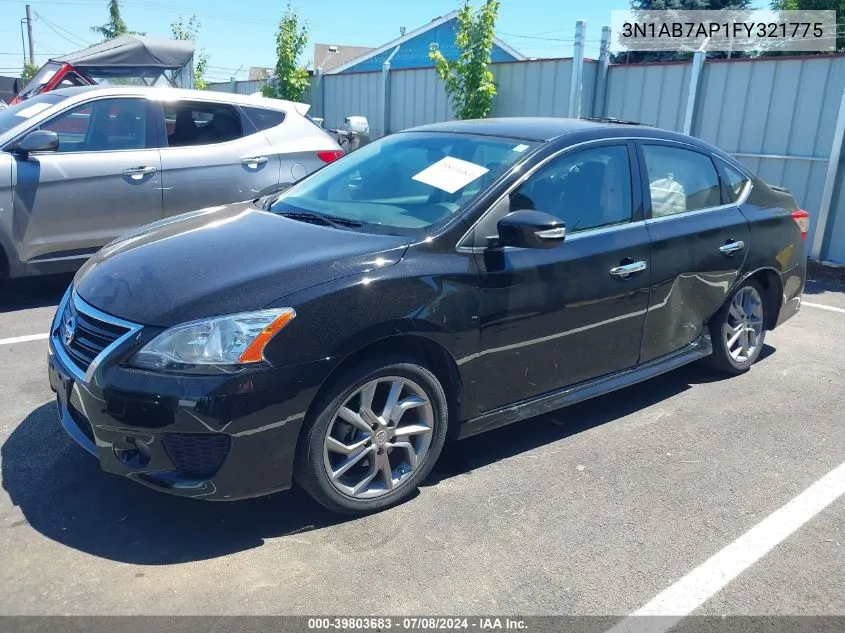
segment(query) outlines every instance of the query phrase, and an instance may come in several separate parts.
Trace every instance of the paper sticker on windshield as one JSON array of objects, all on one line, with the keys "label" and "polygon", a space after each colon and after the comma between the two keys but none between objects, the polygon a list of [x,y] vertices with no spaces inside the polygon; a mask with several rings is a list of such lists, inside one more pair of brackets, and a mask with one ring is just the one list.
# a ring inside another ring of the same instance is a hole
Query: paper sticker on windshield
[{"label": "paper sticker on windshield", "polygon": [[25,118],[29,118],[50,107],[54,104],[50,103],[35,103],[15,113],[17,117]]},{"label": "paper sticker on windshield", "polygon": [[529,149],[529,145],[523,144],[521,144],[514,147],[513,150],[515,152],[521,153]]},{"label": "paper sticker on windshield", "polygon": [[489,171],[488,169],[476,164],[456,158],[447,156],[415,175],[412,179],[437,188],[451,194],[464,187]]}]

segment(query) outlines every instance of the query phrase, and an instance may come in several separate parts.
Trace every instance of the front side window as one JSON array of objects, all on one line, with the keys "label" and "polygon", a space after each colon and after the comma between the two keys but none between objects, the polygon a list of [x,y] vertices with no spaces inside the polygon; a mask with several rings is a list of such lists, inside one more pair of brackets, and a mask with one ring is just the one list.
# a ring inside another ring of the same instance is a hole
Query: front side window
[{"label": "front side window", "polygon": [[200,102],[179,101],[181,102],[167,102],[163,104],[167,137],[169,147],[179,147],[223,143],[243,137],[244,133],[241,117],[237,110],[231,105]]},{"label": "front side window", "polygon": [[577,151],[553,160],[531,176],[510,195],[510,211],[523,210],[537,210],[556,216],[564,222],[568,233],[622,223],[630,222],[632,214],[632,186],[629,155],[627,145],[614,146],[604,146]]},{"label": "front side window", "polygon": [[652,217],[657,218],[719,206],[721,202],[718,176],[713,162],[707,155],[691,150],[661,145],[643,145],[643,151],[648,175],[651,203]]},{"label": "front side window", "polygon": [[54,131],[59,137],[58,152],[107,151],[142,149],[146,147],[146,101],[142,99],[103,99],[96,101],[82,104],[59,115],[41,125],[40,129]]},{"label": "front side window", "polygon": [[305,213],[328,215],[355,223],[358,230],[406,235],[422,234],[431,226],[446,221],[458,213],[495,180],[533,148],[535,144],[515,139],[447,133],[406,132],[386,137],[359,149],[340,160],[328,165],[285,192],[272,205],[272,211],[280,214]]}]

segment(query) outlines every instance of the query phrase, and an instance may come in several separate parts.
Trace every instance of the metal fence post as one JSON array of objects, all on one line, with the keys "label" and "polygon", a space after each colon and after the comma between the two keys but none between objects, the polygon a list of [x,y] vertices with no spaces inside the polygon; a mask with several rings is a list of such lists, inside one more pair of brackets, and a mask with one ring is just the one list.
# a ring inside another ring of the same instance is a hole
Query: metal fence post
[{"label": "metal fence post", "polygon": [[314,94],[315,104],[315,110],[319,118],[325,120],[324,103],[324,93],[323,70],[321,66],[316,69],[315,76],[316,84]]},{"label": "metal fence post", "polygon": [[390,132],[390,65],[392,59],[400,49],[398,45],[391,53],[385,61],[382,66],[380,105],[381,105],[381,136],[387,136]]},{"label": "metal fence post", "polygon": [[684,134],[691,135],[695,112],[697,96],[701,73],[706,56],[706,53],[704,49],[708,42],[706,39],[700,48],[694,54],[687,96],[687,100],[682,131]]},{"label": "metal fence post", "polygon": [[610,54],[609,50],[610,44],[611,30],[609,26],[604,26],[602,29],[599,60],[599,63],[596,75],[594,93],[591,116],[600,118],[606,116],[606,98],[608,79],[608,69],[610,61]]},{"label": "metal fence post", "polygon": [[584,41],[586,21],[579,19],[576,23],[575,40],[573,54],[573,62],[571,78],[568,111],[569,118],[580,118],[582,85],[584,54]]},{"label": "metal fence post", "polygon": [[820,205],[819,214],[816,224],[810,255],[812,259],[820,261],[822,249],[833,199],[833,194],[836,181],[838,175],[843,141],[845,137],[845,91],[843,91],[833,136],[831,151]]}]

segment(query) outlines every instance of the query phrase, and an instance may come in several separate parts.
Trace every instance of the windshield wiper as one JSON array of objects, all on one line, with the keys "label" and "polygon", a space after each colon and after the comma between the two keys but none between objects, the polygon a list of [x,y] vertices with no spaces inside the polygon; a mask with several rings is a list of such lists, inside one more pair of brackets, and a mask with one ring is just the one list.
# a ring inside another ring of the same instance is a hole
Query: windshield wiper
[{"label": "windshield wiper", "polygon": [[318,213],[296,211],[280,212],[279,215],[293,219],[327,226],[342,227],[361,227],[362,223],[352,220],[346,218]]}]

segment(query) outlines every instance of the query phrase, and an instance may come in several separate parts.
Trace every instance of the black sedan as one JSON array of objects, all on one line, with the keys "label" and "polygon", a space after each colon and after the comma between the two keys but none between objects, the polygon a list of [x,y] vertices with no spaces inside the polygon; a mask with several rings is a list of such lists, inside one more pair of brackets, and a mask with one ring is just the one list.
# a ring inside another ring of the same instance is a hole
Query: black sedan
[{"label": "black sedan", "polygon": [[765,184],[731,157],[698,139],[646,127],[561,119],[496,119],[425,126],[381,139],[322,169],[283,192],[253,202],[202,210],[150,225],[107,246],[80,270],[58,309],[50,337],[49,375],[65,430],[109,471],[174,495],[219,500],[263,495],[298,483],[323,505],[344,514],[375,511],[405,500],[428,475],[445,443],[636,383],[702,358],[728,374],[746,372],[761,354],[766,332],[798,312],[805,281],[807,215],[784,190]]}]

